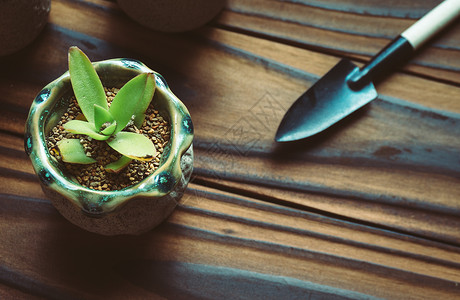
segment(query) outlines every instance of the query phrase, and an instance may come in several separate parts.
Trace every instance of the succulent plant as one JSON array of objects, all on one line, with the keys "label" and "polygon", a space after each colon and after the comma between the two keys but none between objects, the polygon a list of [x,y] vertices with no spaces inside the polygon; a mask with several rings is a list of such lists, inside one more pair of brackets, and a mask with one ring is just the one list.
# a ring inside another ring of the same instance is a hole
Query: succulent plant
[{"label": "succulent plant", "polygon": [[[65,130],[72,133],[85,135],[95,140],[104,141],[112,148],[123,155],[119,160],[106,166],[106,170],[116,171],[127,165],[132,159],[143,160],[149,160],[155,158],[156,150],[151,140],[142,134],[131,132],[123,131],[131,120],[138,128],[142,125],[145,117],[145,112],[152,100],[155,89],[155,77],[153,73],[143,73],[130,80],[118,91],[110,105],[107,100],[103,85],[91,62],[85,54],[77,47],[70,47],[68,56],[70,78],[75,97],[86,120],[70,120],[63,125]],[[97,161],[87,155],[79,139],[63,139],[57,145],[63,161],[68,163],[89,164]]]}]

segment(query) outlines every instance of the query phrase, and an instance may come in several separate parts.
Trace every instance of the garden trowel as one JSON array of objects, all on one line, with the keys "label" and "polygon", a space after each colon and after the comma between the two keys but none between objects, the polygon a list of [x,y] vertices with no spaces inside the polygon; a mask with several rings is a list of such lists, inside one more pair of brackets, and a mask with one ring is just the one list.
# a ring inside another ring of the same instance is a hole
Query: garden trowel
[{"label": "garden trowel", "polygon": [[404,62],[426,41],[437,33],[460,15],[460,0],[445,0],[396,38],[375,56],[361,69],[348,60],[343,59],[299,98],[293,104],[282,119],[275,137],[276,142],[287,142],[302,139],[319,133],[352,113],[376,98],[377,94],[373,82],[378,77],[385,73],[390,69],[398,66]]}]

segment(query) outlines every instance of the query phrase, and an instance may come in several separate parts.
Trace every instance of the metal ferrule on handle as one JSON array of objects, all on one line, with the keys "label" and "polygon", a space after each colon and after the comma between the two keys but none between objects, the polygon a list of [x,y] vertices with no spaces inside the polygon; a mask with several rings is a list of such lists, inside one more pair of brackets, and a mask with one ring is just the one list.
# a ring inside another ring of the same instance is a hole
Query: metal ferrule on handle
[{"label": "metal ferrule on handle", "polygon": [[398,65],[409,58],[413,53],[417,49],[425,42],[435,35],[444,28],[451,22],[460,15],[460,0],[445,0],[406,30],[383,49],[367,64],[362,69],[358,69],[349,76],[348,85],[353,89],[357,90],[374,80],[378,76],[390,69]]}]

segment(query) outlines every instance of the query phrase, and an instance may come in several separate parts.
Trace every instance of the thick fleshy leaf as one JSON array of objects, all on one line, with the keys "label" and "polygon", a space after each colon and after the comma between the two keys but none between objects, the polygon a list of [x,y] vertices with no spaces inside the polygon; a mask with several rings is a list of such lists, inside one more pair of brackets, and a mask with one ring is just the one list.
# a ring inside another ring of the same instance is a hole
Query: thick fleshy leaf
[{"label": "thick fleshy leaf", "polygon": [[108,106],[104,90],[101,82],[93,66],[87,56],[77,47],[70,47],[69,52],[69,70],[72,86],[78,103],[84,115],[89,122],[94,123],[94,103],[106,109],[108,108]]},{"label": "thick fleshy leaf", "polygon": [[106,123],[112,123],[114,120],[113,116],[112,116],[108,110],[96,104],[94,104],[94,123],[96,130],[100,130],[103,124]]},{"label": "thick fleshy leaf", "polygon": [[134,114],[134,124],[139,128],[140,128],[145,118],[145,113],[152,100],[155,91],[156,85],[155,80],[155,76],[153,73],[149,73],[147,78],[146,85],[142,98]]},{"label": "thick fleshy leaf", "polygon": [[109,111],[117,122],[117,128],[114,133],[117,133],[124,129],[132,117],[143,104],[144,95],[146,92],[151,93],[151,86],[146,87],[151,84],[151,77],[154,75],[145,73],[135,77],[126,83],[118,92],[112,102]]},{"label": "thick fleshy leaf", "polygon": [[117,173],[119,172],[129,164],[132,160],[131,158],[124,156],[121,157],[121,158],[116,161],[109,164],[104,167],[105,171],[112,173]]},{"label": "thick fleshy leaf", "polygon": [[86,164],[91,164],[97,161],[86,155],[84,148],[81,144],[79,139],[63,139],[57,143],[57,146],[62,159],[65,162],[71,163]]},{"label": "thick fleshy leaf", "polygon": [[156,151],[155,147],[150,139],[143,135],[131,132],[118,132],[111,140],[107,140],[107,144],[115,150],[120,153],[130,158],[140,160],[149,160],[153,159],[156,155]]},{"label": "thick fleshy leaf", "polygon": [[76,120],[72,120],[70,121],[69,121],[63,125],[64,129],[72,133],[77,134],[81,134],[86,135],[97,140],[107,140],[110,136],[111,135],[106,136],[106,135],[99,134],[94,125],[90,123],[85,121]]},{"label": "thick fleshy leaf", "polygon": [[117,126],[117,125],[116,121],[113,121],[113,123],[101,131],[101,135],[102,134],[106,136],[111,136],[114,132]]}]

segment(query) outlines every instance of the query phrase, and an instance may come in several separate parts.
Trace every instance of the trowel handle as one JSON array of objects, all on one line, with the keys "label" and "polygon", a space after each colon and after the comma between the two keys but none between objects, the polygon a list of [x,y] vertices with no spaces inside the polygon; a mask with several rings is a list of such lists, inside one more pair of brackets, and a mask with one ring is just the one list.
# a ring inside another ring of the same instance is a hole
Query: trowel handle
[{"label": "trowel handle", "polygon": [[374,56],[370,62],[361,69],[351,74],[348,83],[353,89],[358,89],[372,81],[387,70],[400,64],[407,60],[413,53],[417,49],[425,42],[435,35],[460,15],[460,0],[445,0],[429,12],[423,17],[402,33],[375,56]]},{"label": "trowel handle", "polygon": [[445,0],[429,12],[423,17],[402,33],[401,36],[407,40],[412,46],[414,50],[418,49],[424,42],[434,36],[452,21],[460,15],[460,0]]}]

